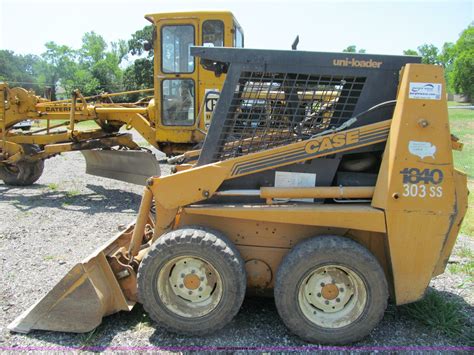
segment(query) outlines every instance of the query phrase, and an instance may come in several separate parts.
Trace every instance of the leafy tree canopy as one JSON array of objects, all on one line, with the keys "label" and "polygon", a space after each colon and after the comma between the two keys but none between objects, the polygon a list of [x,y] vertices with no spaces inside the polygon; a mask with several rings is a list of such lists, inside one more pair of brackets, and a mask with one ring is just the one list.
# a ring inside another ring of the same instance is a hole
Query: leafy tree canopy
[{"label": "leafy tree canopy", "polygon": [[366,51],[365,49],[361,49],[357,50],[357,47],[355,45],[351,45],[342,50],[344,51],[342,52],[353,53],[366,53]]}]

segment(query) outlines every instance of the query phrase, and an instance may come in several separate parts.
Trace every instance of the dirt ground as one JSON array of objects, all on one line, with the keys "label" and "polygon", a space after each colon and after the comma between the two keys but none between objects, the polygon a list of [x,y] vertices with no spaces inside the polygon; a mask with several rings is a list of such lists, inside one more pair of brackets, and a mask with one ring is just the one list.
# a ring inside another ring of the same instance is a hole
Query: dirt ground
[{"label": "dirt ground", "polygon": [[[117,232],[118,226],[132,221],[140,203],[142,187],[86,175],[84,161],[80,153],[72,153],[46,161],[45,173],[35,185],[24,188],[11,188],[0,183],[0,283],[1,287],[0,304],[0,348],[37,346],[44,347],[68,346],[85,347],[155,346],[164,348],[181,346],[218,347],[295,347],[301,350],[309,345],[291,334],[279,319],[273,299],[246,298],[241,310],[234,320],[222,330],[206,337],[191,337],[169,333],[153,324],[140,306],[136,306],[131,313],[123,312],[104,318],[103,323],[93,332],[85,334],[76,334],[36,331],[26,335],[11,333],[6,328],[8,324],[56,284],[69,269]],[[466,346],[465,341],[434,332],[399,308],[389,304],[384,318],[377,328],[364,340],[354,345],[359,347],[402,346]],[[432,281],[431,288],[446,300],[457,303],[469,320],[472,328],[474,315],[473,309],[474,299],[472,283],[466,282],[462,276],[446,273]],[[472,249],[472,238],[460,237],[457,243]]]}]

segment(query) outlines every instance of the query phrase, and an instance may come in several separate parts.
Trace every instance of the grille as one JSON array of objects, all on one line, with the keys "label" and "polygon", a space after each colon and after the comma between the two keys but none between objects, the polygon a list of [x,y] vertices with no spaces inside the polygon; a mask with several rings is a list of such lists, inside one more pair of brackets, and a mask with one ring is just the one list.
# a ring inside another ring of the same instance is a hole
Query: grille
[{"label": "grille", "polygon": [[219,136],[212,160],[217,161],[264,150],[288,144],[296,141],[308,139],[321,132],[338,127],[351,118],[365,82],[365,77],[324,76],[308,74],[241,72],[239,82],[233,95],[232,101]]}]

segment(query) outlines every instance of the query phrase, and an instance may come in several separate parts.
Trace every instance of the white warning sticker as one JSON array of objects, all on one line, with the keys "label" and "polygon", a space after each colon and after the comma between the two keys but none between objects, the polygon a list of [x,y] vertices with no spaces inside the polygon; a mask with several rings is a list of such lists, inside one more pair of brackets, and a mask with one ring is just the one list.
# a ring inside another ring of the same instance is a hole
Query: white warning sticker
[{"label": "white warning sticker", "polygon": [[[316,174],[310,173],[285,172],[280,171],[275,171],[275,187],[315,187],[316,183]],[[314,199],[306,199],[293,199],[290,201],[314,202]]]},{"label": "white warning sticker", "polygon": [[435,154],[437,149],[436,146],[429,142],[413,141],[409,141],[408,148],[410,153],[414,155],[418,156],[422,159],[426,157],[430,157],[434,159],[435,158]]},{"label": "white warning sticker", "polygon": [[442,84],[436,83],[428,83],[410,82],[409,93],[409,98],[412,99],[438,100],[441,100],[442,88]]}]

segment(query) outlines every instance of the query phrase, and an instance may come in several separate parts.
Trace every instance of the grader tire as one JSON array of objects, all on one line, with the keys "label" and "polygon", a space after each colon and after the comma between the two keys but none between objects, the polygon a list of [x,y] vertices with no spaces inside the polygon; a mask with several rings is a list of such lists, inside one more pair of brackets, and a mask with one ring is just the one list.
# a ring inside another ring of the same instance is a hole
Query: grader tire
[{"label": "grader tire", "polygon": [[197,227],[192,227],[173,231],[165,234],[156,241],[141,263],[138,272],[138,290],[139,300],[152,319],[161,326],[172,332],[196,335],[202,335],[214,332],[223,327],[232,320],[239,310],[242,304],[246,289],[246,275],[243,261],[238,251],[228,239],[219,232]]},{"label": "grader tire", "polygon": [[[3,180],[6,185],[17,186],[27,186],[31,185],[38,180],[41,176],[43,172],[44,168],[44,161],[42,160],[32,162],[22,161],[14,165],[8,166],[4,165],[0,166],[0,179]],[[29,155],[37,152],[41,149],[35,145],[25,144],[23,148],[26,154]]]},{"label": "grader tire", "polygon": [[310,342],[332,344],[342,344],[354,342],[368,335],[381,320],[387,305],[388,293],[387,284],[383,270],[375,257],[363,246],[352,240],[337,236],[320,236],[303,241],[290,251],[279,267],[276,277],[275,290],[275,301],[280,316],[288,328],[294,333],[305,340]]}]

